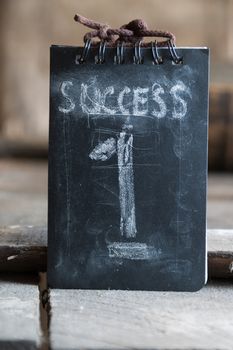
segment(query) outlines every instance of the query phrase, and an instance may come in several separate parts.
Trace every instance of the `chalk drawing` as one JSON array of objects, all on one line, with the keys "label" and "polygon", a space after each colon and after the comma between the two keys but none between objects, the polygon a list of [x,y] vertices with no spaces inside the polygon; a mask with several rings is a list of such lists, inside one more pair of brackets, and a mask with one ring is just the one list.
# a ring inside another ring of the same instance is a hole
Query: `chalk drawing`
[{"label": "chalk drawing", "polygon": [[94,160],[98,160],[105,161],[111,158],[114,153],[116,153],[116,140],[112,137],[113,138],[109,138],[103,142],[100,142],[93,150],[89,155],[90,158]]},{"label": "chalk drawing", "polygon": [[133,136],[132,132],[133,126],[131,125],[124,125],[117,142],[118,169],[119,177],[119,193],[121,216],[120,223],[120,227],[121,235],[129,238],[136,237],[137,229],[136,229],[135,206],[134,184],[133,163]]},{"label": "chalk drawing", "polygon": [[134,186],[133,163],[133,136],[132,132],[133,126],[125,124],[122,129],[119,135],[117,142],[113,137],[109,138],[103,142],[101,142],[90,152],[89,157],[94,160],[98,160],[105,161],[109,159],[117,152],[118,164],[119,192],[120,210],[121,214],[120,221],[120,229],[121,235],[128,238],[136,237],[137,228],[136,230],[135,205]]},{"label": "chalk drawing", "polygon": [[107,242],[108,252],[110,258],[138,260],[158,259],[161,253],[160,249],[156,250],[153,246],[149,246],[145,243],[139,242],[133,242],[132,239],[135,239],[137,234],[135,208],[134,174],[133,169],[133,126],[127,122],[123,126],[119,134],[115,138],[111,137],[102,142],[98,143],[93,150],[89,153],[89,157],[93,160],[98,161],[107,161],[115,154],[117,154],[117,165],[118,169],[119,191],[120,219],[120,234],[125,240],[130,239],[130,241]]},{"label": "chalk drawing", "polygon": [[134,242],[114,242],[110,244],[108,244],[109,256],[109,257],[114,258],[121,258],[133,260],[147,260],[153,258],[157,258],[161,255],[161,251],[160,249],[156,250],[153,246],[148,246],[148,245],[144,243]]}]

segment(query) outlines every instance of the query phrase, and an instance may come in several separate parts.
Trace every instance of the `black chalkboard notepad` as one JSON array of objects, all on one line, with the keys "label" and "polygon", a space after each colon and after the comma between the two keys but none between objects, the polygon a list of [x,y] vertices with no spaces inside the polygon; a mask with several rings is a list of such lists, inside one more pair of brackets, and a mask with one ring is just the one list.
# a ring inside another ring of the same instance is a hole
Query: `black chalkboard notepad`
[{"label": "black chalkboard notepad", "polygon": [[158,48],[163,64],[153,64],[153,56],[150,48],[141,48],[142,63],[135,64],[133,48],[124,48],[124,62],[116,63],[116,48],[106,48],[103,65],[95,61],[99,49],[92,47],[85,62],[81,65],[78,59],[83,49],[78,47],[51,46],[51,78],[50,109],[48,249],[48,283],[51,288],[110,289],[194,291],[202,287],[206,279],[206,189],[207,167],[208,89],[209,52],[207,48],[177,48],[178,54],[183,57],[183,64],[177,64],[173,62],[169,48]]}]

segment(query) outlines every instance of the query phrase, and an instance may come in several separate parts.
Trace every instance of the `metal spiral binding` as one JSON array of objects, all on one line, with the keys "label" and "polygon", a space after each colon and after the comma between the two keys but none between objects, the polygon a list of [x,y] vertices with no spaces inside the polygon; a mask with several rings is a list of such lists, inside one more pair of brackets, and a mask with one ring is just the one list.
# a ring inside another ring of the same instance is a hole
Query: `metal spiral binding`
[{"label": "metal spiral binding", "polygon": [[80,64],[86,63],[85,62],[87,57],[91,46],[91,39],[89,39],[85,41],[83,49],[80,57],[77,59],[77,63]]},{"label": "metal spiral binding", "polygon": [[153,61],[154,64],[158,65],[163,63],[163,59],[162,58],[159,54],[158,51],[158,47],[156,39],[154,42],[151,42],[151,49],[152,53]]},{"label": "metal spiral binding", "polygon": [[105,41],[101,41],[99,45],[98,55],[96,60],[96,64],[103,64],[105,61],[105,57],[106,43]]},{"label": "metal spiral binding", "polygon": [[171,56],[174,63],[177,64],[182,64],[183,62],[183,57],[178,56],[177,52],[176,51],[176,47],[174,43],[170,40],[168,42],[168,46],[170,53]]},{"label": "metal spiral binding", "polygon": [[143,58],[141,54],[141,41],[140,41],[134,44],[134,63],[137,64],[143,64]]},{"label": "metal spiral binding", "polygon": [[[158,51],[158,43],[156,40],[151,42],[151,52],[153,60],[153,64],[158,65],[162,64],[164,61]],[[174,64],[183,64],[183,57],[179,56],[177,53],[175,44],[170,40],[168,43],[168,47],[171,58]],[[80,56],[76,57],[76,63],[81,64],[85,63],[89,52],[91,47],[91,38],[85,41],[83,49]],[[144,61],[141,50],[141,41],[139,41],[134,44],[133,50],[134,50],[133,56],[133,60],[134,64],[143,64]],[[100,41],[98,49],[98,53],[95,59],[95,64],[101,64],[105,63],[106,41]],[[114,64],[124,64],[124,46],[123,42],[118,42],[116,48],[116,53],[114,57]]]},{"label": "metal spiral binding", "polygon": [[114,63],[117,64],[123,64],[124,62],[124,47],[123,42],[118,42],[117,44],[116,51],[116,55],[114,57]]}]

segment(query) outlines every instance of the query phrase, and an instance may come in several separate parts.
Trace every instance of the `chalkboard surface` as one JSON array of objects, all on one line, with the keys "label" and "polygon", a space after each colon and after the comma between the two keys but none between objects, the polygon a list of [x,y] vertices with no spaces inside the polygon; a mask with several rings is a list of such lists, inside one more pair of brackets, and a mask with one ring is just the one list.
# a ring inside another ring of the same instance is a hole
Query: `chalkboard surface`
[{"label": "chalkboard surface", "polygon": [[142,49],[143,64],[133,64],[133,48],[124,49],[124,64],[114,64],[115,48],[106,48],[105,64],[95,64],[96,49],[91,47],[86,63],[78,64],[78,58],[83,48],[51,46],[50,129],[49,158],[48,275],[49,288],[163,290],[198,290],[206,281],[206,199],[208,100],[208,77],[209,51],[205,48],[178,48],[178,53],[183,56],[183,64],[173,64],[168,48],[161,48],[159,52],[164,59],[164,64],[153,65],[150,48]]}]

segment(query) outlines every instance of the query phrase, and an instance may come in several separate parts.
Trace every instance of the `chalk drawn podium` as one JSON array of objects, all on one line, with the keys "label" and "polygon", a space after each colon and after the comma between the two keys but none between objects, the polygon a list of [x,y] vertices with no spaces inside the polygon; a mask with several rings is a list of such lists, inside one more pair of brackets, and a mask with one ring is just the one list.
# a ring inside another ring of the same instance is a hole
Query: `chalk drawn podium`
[{"label": "chalk drawn podium", "polygon": [[93,160],[98,161],[108,161],[113,155],[117,155],[118,170],[119,192],[120,218],[120,236],[126,240],[122,241],[108,242],[107,245],[110,258],[117,258],[135,260],[145,260],[153,258],[157,258],[160,254],[160,250],[155,250],[155,248],[145,243],[139,242],[136,241],[137,235],[137,228],[135,212],[135,197],[134,180],[133,157],[133,125],[129,123],[125,123],[122,128],[117,137],[111,137],[102,142],[99,142],[88,156]]}]

